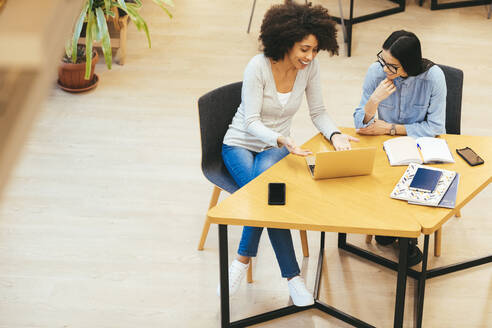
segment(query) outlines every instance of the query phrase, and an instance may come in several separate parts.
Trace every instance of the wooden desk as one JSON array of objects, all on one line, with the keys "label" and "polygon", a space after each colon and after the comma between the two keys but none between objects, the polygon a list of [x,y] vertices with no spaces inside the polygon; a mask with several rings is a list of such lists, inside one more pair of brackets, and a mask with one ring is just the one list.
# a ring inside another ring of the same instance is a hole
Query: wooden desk
[{"label": "wooden desk", "polygon": [[[413,278],[418,280],[417,288],[416,309],[416,327],[421,327],[423,318],[423,308],[425,292],[426,280],[436,277],[492,262],[492,255],[446,266],[431,269],[427,269],[427,264],[429,245],[429,235],[441,228],[443,224],[452,217],[467,203],[492,182],[492,137],[478,136],[450,135],[443,136],[446,141],[455,158],[455,163],[449,164],[432,165],[460,173],[460,178],[455,209],[436,208],[421,206],[410,206],[421,208],[420,213],[416,218],[422,228],[422,232],[424,235],[424,243],[422,267],[420,271],[409,269],[408,274]],[[454,151],[457,149],[467,147],[473,148],[486,162],[482,165],[471,167]]]},{"label": "wooden desk", "polygon": [[[450,135],[442,136],[447,142],[456,162],[451,164],[446,164],[430,165],[432,166],[454,171],[460,173],[460,178],[455,209],[451,209],[424,207],[421,212],[416,218],[422,227],[422,233],[427,235],[432,233],[441,228],[444,223],[455,214],[489,184],[492,182],[492,137],[480,136]],[[476,151],[481,157],[485,159],[485,164],[473,167],[468,165],[455,151],[457,149],[467,147],[467,146]]]},{"label": "wooden desk", "polygon": [[[290,155],[276,164],[208,212],[210,222],[219,224],[219,235],[221,282],[221,318],[223,327],[247,326],[289,314],[312,308],[317,308],[357,327],[372,327],[371,325],[331,307],[318,299],[318,291],[324,251],[324,232],[340,232],[340,241],[345,241],[346,233],[376,234],[400,236],[402,252],[399,260],[395,309],[395,327],[401,327],[403,323],[403,313],[405,294],[408,238],[415,238],[420,235],[421,227],[413,217],[403,213],[408,204],[388,199],[395,182],[403,174],[404,168],[393,168],[389,170],[395,179],[388,178],[387,160],[382,147],[378,147],[375,168],[372,175],[365,176],[314,181],[309,174],[304,158]],[[314,294],[316,301],[313,306],[305,308],[292,306],[231,323],[229,315],[227,244],[227,225],[240,225],[322,231],[317,277]],[[267,206],[267,184],[276,181],[286,183],[286,206]],[[332,147],[321,135],[317,135],[304,145],[314,151],[326,149]],[[361,141],[360,146],[365,146],[369,139]]]},{"label": "wooden desk", "polygon": [[[318,292],[324,246],[324,231],[339,233],[338,247],[398,271],[394,326],[402,327],[406,278],[407,274],[418,280],[416,307],[416,325],[420,326],[422,322],[423,306],[426,279],[491,262],[492,256],[444,268],[439,268],[427,271],[428,242],[429,234],[435,231],[491,181],[492,137],[444,135],[451,150],[468,146],[472,148],[485,159],[485,164],[479,167],[469,167],[459,156],[455,156],[456,163],[437,165],[443,168],[458,171],[461,175],[456,209],[448,209],[409,205],[403,201],[392,200],[389,196],[394,186],[405,170],[406,166],[391,167],[381,144],[391,136],[358,136],[362,141],[354,147],[377,146],[375,164],[373,174],[365,176],[314,181],[310,176],[304,159],[290,155],[269,169],[208,212],[210,222],[219,224],[221,287],[221,318],[223,327],[250,325],[307,309],[292,306],[231,323],[229,317],[227,246],[227,225],[241,225],[322,231],[317,277],[314,294],[316,302],[313,307],[321,310],[355,326],[372,326],[327,305],[318,299]],[[377,234],[404,237],[400,239],[400,253],[399,264],[347,243],[345,233]],[[422,232],[425,236],[422,271],[406,270],[408,239],[418,237]],[[286,206],[267,206],[267,186],[269,182],[286,182]],[[303,145],[314,152],[333,148],[319,133]],[[346,128],[344,132],[355,135],[354,129]]]},{"label": "wooden desk", "polygon": [[[399,201],[404,207],[402,214],[415,219],[421,227],[421,231],[424,236],[424,242],[422,266],[420,271],[409,268],[408,275],[419,281],[416,286],[415,319],[415,327],[421,327],[423,318],[423,308],[425,292],[426,280],[436,277],[492,262],[492,255],[442,267],[427,270],[427,263],[429,247],[429,235],[438,230],[466,204],[492,181],[492,137],[483,136],[443,135],[455,159],[455,163],[430,165],[460,173],[460,178],[456,203],[456,207],[452,209],[410,205],[403,201]],[[396,201],[388,198],[394,186],[405,170],[407,166],[395,167],[390,167],[381,143],[392,137],[388,136],[359,136],[361,140],[360,146],[379,146],[376,157],[376,166],[374,174],[387,181],[389,185],[383,187],[383,192],[387,197],[387,201],[392,202]],[[389,260],[347,243],[345,238],[339,238],[339,247],[352,253],[394,270],[398,270],[398,263]],[[467,146],[475,150],[486,161],[483,165],[471,167],[455,153],[455,149],[467,147]],[[344,129],[345,132],[353,135],[355,129]],[[379,189],[373,189],[379,198]],[[386,201],[380,204],[385,207],[389,204]]]}]

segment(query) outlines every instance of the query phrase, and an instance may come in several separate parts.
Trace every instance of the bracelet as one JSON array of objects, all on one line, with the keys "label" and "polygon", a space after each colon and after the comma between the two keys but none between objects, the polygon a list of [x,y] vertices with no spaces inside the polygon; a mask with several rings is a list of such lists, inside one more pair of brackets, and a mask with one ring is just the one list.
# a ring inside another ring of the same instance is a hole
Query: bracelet
[{"label": "bracelet", "polygon": [[329,138],[329,139],[332,144],[332,137],[336,134],[341,134],[341,132],[337,131],[336,131],[332,133]]}]

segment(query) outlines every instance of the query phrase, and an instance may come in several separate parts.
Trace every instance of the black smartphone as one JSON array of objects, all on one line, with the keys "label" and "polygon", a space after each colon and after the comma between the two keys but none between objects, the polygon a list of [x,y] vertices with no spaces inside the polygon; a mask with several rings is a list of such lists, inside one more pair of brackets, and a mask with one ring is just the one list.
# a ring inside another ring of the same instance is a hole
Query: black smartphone
[{"label": "black smartphone", "polygon": [[271,205],[285,205],[285,201],[286,187],[285,183],[269,183],[268,186],[268,204]]},{"label": "black smartphone", "polygon": [[461,149],[456,149],[456,151],[470,166],[474,166],[479,165],[484,163],[484,160],[470,148],[466,147]]}]

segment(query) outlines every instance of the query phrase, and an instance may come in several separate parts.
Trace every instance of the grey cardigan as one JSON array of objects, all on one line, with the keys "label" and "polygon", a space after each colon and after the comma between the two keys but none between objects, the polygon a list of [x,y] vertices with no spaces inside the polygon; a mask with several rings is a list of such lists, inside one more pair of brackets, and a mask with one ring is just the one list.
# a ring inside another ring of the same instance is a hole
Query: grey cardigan
[{"label": "grey cardigan", "polygon": [[304,69],[298,71],[290,97],[283,108],[278,99],[277,91],[269,59],[262,54],[258,54],[250,60],[245,70],[242,88],[241,103],[225,135],[223,143],[232,146],[239,146],[255,152],[259,152],[272,147],[278,147],[277,139],[280,135],[289,136],[293,117],[300,107],[305,90],[311,118],[315,126],[328,140],[333,132],[340,132],[327,114],[323,103],[319,64],[316,58]]}]

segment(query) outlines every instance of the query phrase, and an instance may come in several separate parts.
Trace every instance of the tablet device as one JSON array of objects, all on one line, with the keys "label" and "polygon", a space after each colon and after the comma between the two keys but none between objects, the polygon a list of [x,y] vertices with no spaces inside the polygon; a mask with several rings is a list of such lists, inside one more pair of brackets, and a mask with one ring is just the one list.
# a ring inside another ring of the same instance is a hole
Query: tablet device
[{"label": "tablet device", "polygon": [[438,183],[440,178],[441,178],[442,172],[438,170],[435,170],[423,168],[418,168],[415,174],[409,187],[410,189],[419,191],[428,192],[433,192]]}]

